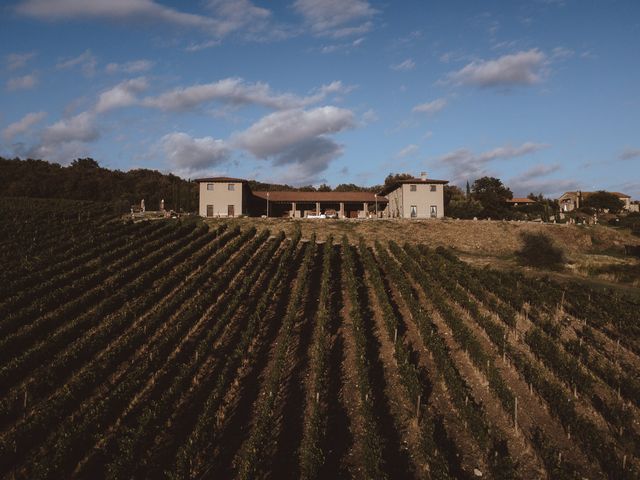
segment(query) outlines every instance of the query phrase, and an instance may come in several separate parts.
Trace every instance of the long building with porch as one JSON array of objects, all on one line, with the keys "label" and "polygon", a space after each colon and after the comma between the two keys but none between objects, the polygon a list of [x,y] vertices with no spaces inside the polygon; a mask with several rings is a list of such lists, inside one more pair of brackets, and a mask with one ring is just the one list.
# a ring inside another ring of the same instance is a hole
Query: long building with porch
[{"label": "long building with porch", "polygon": [[429,179],[424,174],[419,178],[405,179],[386,187],[379,193],[365,192],[269,191],[252,191],[248,181],[244,179],[228,177],[213,177],[197,179],[199,186],[199,215],[204,217],[264,216],[271,217],[308,218],[328,217],[333,218],[370,218],[374,217],[421,218],[440,218],[444,216],[444,186],[448,181]]}]

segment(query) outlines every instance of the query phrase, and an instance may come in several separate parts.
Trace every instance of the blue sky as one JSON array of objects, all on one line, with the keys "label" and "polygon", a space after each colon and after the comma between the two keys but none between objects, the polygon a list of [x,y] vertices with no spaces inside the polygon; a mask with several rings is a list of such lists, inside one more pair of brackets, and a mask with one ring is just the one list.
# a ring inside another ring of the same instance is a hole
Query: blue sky
[{"label": "blue sky", "polygon": [[91,156],[110,169],[152,168],[189,178],[221,174],[296,184],[342,183],[377,184],[390,172],[428,173],[431,178],[446,179],[460,185],[484,175],[498,176],[519,196],[538,191],[554,197],[566,190],[614,189],[640,199],[640,2],[636,0],[461,0],[380,2],[372,0],[207,0],[187,2],[152,0],[24,0],[0,5],[0,155],[41,158],[66,164],[78,157]]}]

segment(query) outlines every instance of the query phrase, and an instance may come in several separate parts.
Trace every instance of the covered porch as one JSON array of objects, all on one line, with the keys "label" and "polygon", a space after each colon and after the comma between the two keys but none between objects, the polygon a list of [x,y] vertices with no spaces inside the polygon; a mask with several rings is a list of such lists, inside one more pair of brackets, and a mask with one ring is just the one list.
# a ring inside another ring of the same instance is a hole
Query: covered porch
[{"label": "covered porch", "polygon": [[386,206],[387,202],[386,198],[380,197],[375,194],[366,192],[253,192],[262,205],[257,213],[270,217],[307,218],[371,218],[380,217],[383,210]]}]

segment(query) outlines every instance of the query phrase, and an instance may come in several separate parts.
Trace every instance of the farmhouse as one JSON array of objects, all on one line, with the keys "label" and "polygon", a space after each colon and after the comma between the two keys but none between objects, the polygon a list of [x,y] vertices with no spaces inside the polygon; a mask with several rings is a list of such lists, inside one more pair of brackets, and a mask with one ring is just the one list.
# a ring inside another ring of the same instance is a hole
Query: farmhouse
[{"label": "farmhouse", "polygon": [[505,200],[507,204],[515,207],[520,206],[528,205],[532,205],[537,203],[536,201],[529,198],[523,197],[513,197],[515,198]]},{"label": "farmhouse", "polygon": [[261,216],[301,218],[307,217],[364,218],[379,217],[408,218],[440,218],[444,216],[444,186],[448,181],[428,179],[425,173],[421,177],[402,180],[387,186],[380,193],[362,192],[313,192],[291,191],[252,191],[247,180],[229,177],[214,177],[195,179],[199,184],[199,215],[205,217]]},{"label": "farmhouse", "polygon": [[[569,192],[565,192],[558,200],[562,212],[570,212],[581,207],[583,203],[588,197],[595,192],[571,191]],[[619,192],[609,192],[618,197],[624,204],[623,209],[627,211],[633,210],[632,208],[630,196]]]}]

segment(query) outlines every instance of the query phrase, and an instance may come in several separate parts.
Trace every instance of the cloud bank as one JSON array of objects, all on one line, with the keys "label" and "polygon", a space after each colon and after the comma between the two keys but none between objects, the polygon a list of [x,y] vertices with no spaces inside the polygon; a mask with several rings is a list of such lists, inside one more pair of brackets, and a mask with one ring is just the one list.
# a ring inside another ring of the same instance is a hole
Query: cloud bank
[{"label": "cloud bank", "polygon": [[483,60],[471,62],[461,69],[448,75],[448,83],[460,85],[471,85],[485,88],[498,87],[507,87],[540,83],[544,75],[543,70],[546,60],[546,55],[536,48],[531,50],[505,55],[493,60]]}]

